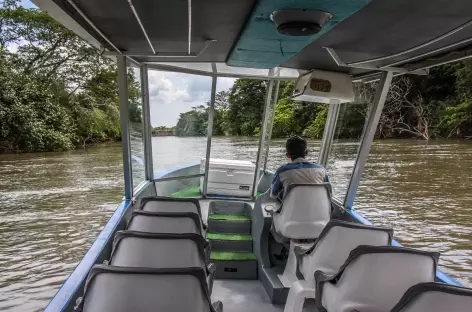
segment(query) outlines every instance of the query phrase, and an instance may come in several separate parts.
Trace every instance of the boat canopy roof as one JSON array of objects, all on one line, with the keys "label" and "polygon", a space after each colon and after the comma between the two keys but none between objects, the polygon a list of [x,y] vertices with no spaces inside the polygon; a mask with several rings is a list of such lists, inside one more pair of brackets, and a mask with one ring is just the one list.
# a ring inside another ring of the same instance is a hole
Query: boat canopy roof
[{"label": "boat canopy roof", "polygon": [[[153,0],[32,0],[37,6],[106,54],[127,56],[130,60],[159,69],[204,74],[217,73],[222,76],[249,77],[279,77],[285,79],[294,79],[301,73],[314,69],[348,73],[355,78],[368,78],[387,70],[400,73],[426,74],[429,67],[469,57],[472,52],[472,1],[462,0],[338,0],[334,1],[314,0],[182,0],[173,1]],[[319,32],[306,36],[291,36],[280,33],[271,18],[273,12],[290,9],[313,10],[331,13]]]}]

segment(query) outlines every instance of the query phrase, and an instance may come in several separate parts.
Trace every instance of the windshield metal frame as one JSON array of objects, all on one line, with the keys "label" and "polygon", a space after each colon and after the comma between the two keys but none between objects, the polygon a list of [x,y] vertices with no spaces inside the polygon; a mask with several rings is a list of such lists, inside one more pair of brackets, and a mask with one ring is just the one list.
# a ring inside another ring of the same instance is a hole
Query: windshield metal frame
[{"label": "windshield metal frame", "polygon": [[[198,176],[203,177],[203,198],[212,198],[207,193],[209,160],[211,153],[212,132],[217,80],[221,76],[217,74],[216,63],[212,63],[213,72],[208,124],[205,164],[205,170],[197,175],[162,178],[156,178],[153,170],[152,147],[152,134],[150,122],[150,112],[148,70],[157,68],[144,64],[140,66],[142,82],[144,137],[146,180],[155,182],[191,178]],[[374,137],[379,118],[391,83],[393,72],[384,72],[379,83],[374,100],[370,107],[363,133],[350,179],[349,185],[346,191],[343,206],[347,209],[352,209],[360,181]],[[270,70],[269,75],[270,79],[264,79],[269,81],[268,89],[266,94],[264,112],[262,121],[258,147],[252,197],[255,198],[261,169],[266,171],[270,146],[263,152],[264,145],[270,145],[271,137],[272,127],[268,128],[268,124],[272,124],[274,119],[275,107],[277,99],[281,79],[276,71]],[[123,162],[125,193],[125,198],[132,198],[131,166],[129,134],[127,87],[126,79],[120,78],[126,71],[126,64],[127,58],[123,56],[117,56],[118,64],[120,103],[120,116],[122,128]],[[332,102],[329,107],[327,120],[323,134],[318,161],[321,165],[326,166],[333,142],[333,138],[340,109],[340,103]],[[209,76],[201,73],[183,71],[186,73],[201,76]],[[242,76],[238,78],[258,79],[258,78]],[[337,197],[333,199],[342,202]],[[236,197],[229,197],[236,200]],[[269,109],[273,105],[273,110]]]}]

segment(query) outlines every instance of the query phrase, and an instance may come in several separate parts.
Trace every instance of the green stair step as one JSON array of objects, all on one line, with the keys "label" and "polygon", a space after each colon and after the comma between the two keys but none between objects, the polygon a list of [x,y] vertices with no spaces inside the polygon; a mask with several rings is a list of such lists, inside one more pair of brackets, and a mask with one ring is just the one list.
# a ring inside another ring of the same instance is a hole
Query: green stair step
[{"label": "green stair step", "polygon": [[238,241],[252,241],[252,237],[251,235],[243,234],[233,234],[227,233],[229,234],[217,233],[207,233],[205,238],[212,240],[219,240]]},{"label": "green stair step", "polygon": [[[191,187],[183,189],[177,192],[172,194],[171,197],[178,198],[199,198],[203,197],[201,196],[200,187],[198,186],[194,186],[196,187]],[[257,192],[257,196],[259,196],[263,193],[260,192]]]},{"label": "green stair step", "polygon": [[246,252],[237,252],[217,251],[212,251],[211,254],[210,259],[216,261],[239,261],[256,260],[256,255],[252,253]]},{"label": "green stair step", "polygon": [[178,198],[200,198],[201,196],[200,190],[199,186],[195,186],[197,187],[192,187],[184,189],[172,194],[171,197]]},{"label": "green stair step", "polygon": [[208,217],[208,219],[217,220],[236,221],[249,221],[251,220],[250,216],[244,215],[225,214],[210,214]]}]

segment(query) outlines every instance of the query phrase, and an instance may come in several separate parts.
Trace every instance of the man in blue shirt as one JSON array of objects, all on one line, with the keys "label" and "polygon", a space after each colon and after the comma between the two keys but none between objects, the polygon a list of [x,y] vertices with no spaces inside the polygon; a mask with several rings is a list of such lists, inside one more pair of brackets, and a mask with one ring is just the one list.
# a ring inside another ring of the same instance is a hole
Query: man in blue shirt
[{"label": "man in blue shirt", "polygon": [[294,184],[321,184],[327,182],[329,183],[329,179],[326,170],[323,166],[312,162],[308,162],[305,158],[308,153],[306,140],[299,136],[293,136],[286,141],[286,156],[292,160],[292,162],[281,166],[276,172],[273,179],[270,194],[271,199],[282,199],[289,185]]}]

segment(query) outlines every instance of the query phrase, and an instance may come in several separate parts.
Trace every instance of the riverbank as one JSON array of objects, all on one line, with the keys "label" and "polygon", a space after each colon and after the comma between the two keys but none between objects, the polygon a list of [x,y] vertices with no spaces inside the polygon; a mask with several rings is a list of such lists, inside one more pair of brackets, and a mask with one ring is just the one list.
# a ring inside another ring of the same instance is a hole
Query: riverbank
[{"label": "riverbank", "polygon": [[[94,142],[88,143],[84,145],[78,145],[74,147],[76,148],[66,150],[46,151],[33,151],[29,152],[21,151],[7,151],[0,149],[0,155],[5,154],[45,153],[65,152],[69,151],[78,150],[94,147],[103,147],[119,145],[121,144],[121,139],[116,139],[114,140],[108,140],[101,142]],[[472,137],[464,138],[458,138],[444,139],[440,138],[427,140],[420,138],[402,138],[378,138],[374,141],[407,141],[419,142],[422,144],[435,144],[439,142],[442,143],[451,143],[472,142]],[[256,140],[260,138],[257,136],[243,136],[219,135],[212,138],[250,138]],[[165,135],[152,135],[152,137],[165,137],[188,138],[207,138],[204,136],[187,136]],[[341,141],[347,141],[345,142],[353,141],[355,142],[359,140],[359,138],[352,138],[350,139],[341,139]],[[289,137],[273,137],[272,140],[285,140]],[[313,140],[315,139],[307,138],[309,140]]]},{"label": "riverbank", "polygon": [[0,146],[0,155],[5,154],[18,154],[49,153],[66,152],[78,150],[85,149],[93,147],[103,147],[120,145],[121,147],[121,139],[116,139],[114,140],[108,140],[100,142],[95,142],[87,143],[84,145],[77,145],[73,148],[64,150],[40,151],[13,151],[2,149]]}]

